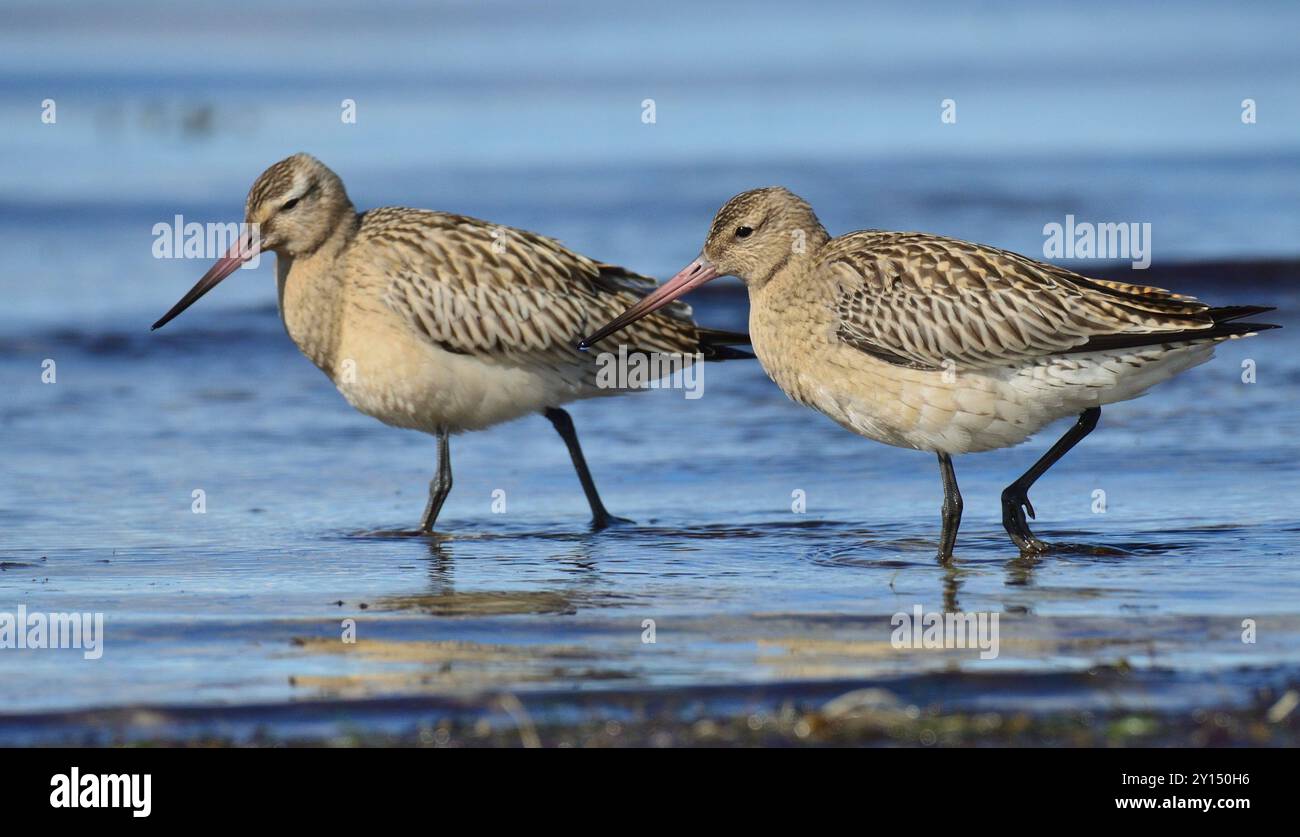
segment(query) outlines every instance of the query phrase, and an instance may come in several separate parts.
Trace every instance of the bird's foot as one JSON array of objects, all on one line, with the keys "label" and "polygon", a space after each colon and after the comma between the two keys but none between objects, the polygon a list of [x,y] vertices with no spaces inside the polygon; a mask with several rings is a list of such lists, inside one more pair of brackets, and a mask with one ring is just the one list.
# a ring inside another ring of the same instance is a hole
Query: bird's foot
[{"label": "bird's foot", "polygon": [[423,528],[413,529],[390,529],[368,530],[355,533],[352,537],[381,539],[426,538],[441,540],[449,538],[450,534],[430,531]]},{"label": "bird's foot", "polygon": [[1022,555],[1029,556],[1041,556],[1055,549],[1054,544],[1040,540],[1030,532],[1027,538],[1018,537],[1014,534],[1012,538],[1020,550]]},{"label": "bird's foot", "polygon": [[1052,549],[1050,544],[1039,539],[1033,534],[1028,525],[1026,515],[1030,518],[1035,518],[1035,512],[1026,492],[1018,487],[1013,485],[1004,490],[1002,497],[1004,527],[1011,538],[1024,555],[1040,555]]},{"label": "bird's foot", "polygon": [[1129,557],[1134,554],[1124,549],[1100,545],[1057,541],[1046,545],[1054,555],[1077,555],[1099,557]]},{"label": "bird's foot", "polygon": [[937,559],[941,565],[950,565],[954,559],[954,549],[957,539],[957,532],[960,525],[963,504],[959,495],[953,500],[945,499],[945,504],[941,509],[942,527],[937,554]]},{"label": "bird's foot", "polygon": [[635,525],[635,521],[629,519],[608,514],[607,511],[594,516],[590,524],[593,531],[598,531],[613,527],[625,525]]}]

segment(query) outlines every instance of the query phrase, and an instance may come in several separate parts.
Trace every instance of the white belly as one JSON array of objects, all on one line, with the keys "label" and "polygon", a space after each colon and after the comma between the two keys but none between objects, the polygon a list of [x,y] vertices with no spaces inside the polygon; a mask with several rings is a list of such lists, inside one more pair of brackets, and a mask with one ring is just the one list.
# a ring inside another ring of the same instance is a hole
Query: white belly
[{"label": "white belly", "polygon": [[523,357],[512,363],[501,357],[461,354],[438,347],[381,301],[381,293],[368,286],[293,283],[286,273],[288,261],[277,262],[281,315],[287,332],[303,353],[327,374],[348,402],[359,411],[394,426],[433,433],[445,428],[452,432],[478,430],[579,399],[619,393],[618,389],[602,389],[593,385],[593,359],[552,354],[542,359]]},{"label": "white belly", "polygon": [[817,409],[846,428],[874,440],[901,447],[958,454],[1015,446],[1055,420],[1081,413],[1088,408],[1135,398],[1154,385],[1212,357],[1214,344],[1204,343],[1170,349],[1161,347],[1061,356],[1011,368],[948,372],[910,369],[883,362],[846,346],[829,346],[820,363],[796,371],[787,369],[771,375],[793,398]]},{"label": "white belly", "polygon": [[365,351],[350,357],[345,349],[340,355],[333,381],[351,406],[390,425],[432,433],[444,427],[454,433],[481,429],[600,393],[583,386],[577,375],[566,375],[563,370],[501,365],[471,356],[451,353],[411,340],[368,344]]}]

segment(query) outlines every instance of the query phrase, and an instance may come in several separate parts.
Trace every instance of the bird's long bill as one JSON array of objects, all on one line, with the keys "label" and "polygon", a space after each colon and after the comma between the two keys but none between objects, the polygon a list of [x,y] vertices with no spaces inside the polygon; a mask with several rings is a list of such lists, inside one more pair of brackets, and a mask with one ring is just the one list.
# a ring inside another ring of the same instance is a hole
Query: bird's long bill
[{"label": "bird's long bill", "polygon": [[219,258],[190,291],[183,296],[164,316],[154,323],[151,330],[157,330],[180,314],[261,250],[254,233],[245,230],[227,252]]},{"label": "bird's long bill", "polygon": [[582,341],[578,348],[585,349],[641,318],[659,309],[696,288],[719,276],[716,267],[701,255],[653,292],[646,296],[619,316]]}]

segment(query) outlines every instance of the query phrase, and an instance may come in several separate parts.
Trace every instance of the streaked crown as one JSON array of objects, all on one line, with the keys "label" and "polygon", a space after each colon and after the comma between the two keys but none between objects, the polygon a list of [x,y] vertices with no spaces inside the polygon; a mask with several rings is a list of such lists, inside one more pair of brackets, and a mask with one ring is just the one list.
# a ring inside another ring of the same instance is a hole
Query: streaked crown
[{"label": "streaked crown", "polygon": [[716,266],[721,274],[735,275],[750,284],[762,284],[793,260],[811,256],[829,237],[809,204],[784,187],[774,186],[747,191],[732,198],[717,212],[703,250],[704,256]]},{"label": "streaked crown", "polygon": [[355,210],[339,177],[317,159],[305,153],[298,153],[279,161],[264,171],[251,186],[246,203],[246,223],[258,225],[264,248],[293,255],[301,255],[313,252],[343,223],[352,223],[355,219]]}]

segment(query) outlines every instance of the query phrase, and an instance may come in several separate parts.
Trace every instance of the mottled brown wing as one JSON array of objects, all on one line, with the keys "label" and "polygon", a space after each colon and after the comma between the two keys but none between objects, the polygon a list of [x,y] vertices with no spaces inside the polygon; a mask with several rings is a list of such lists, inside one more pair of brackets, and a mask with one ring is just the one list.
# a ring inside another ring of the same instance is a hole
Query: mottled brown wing
[{"label": "mottled brown wing", "polygon": [[[925,234],[862,231],[833,240],[818,266],[819,279],[832,281],[838,288],[835,303],[840,340],[895,364],[931,369],[991,367],[1054,354],[1088,351],[1092,345],[1135,345],[1161,342],[1162,336],[1214,327],[1207,305],[1160,289],[1089,279],[1064,269],[994,248]],[[1132,340],[1111,338],[1132,335]]]},{"label": "mottled brown wing", "polygon": [[[656,285],[654,280],[588,259],[543,236],[462,216],[406,209],[380,209],[366,214],[359,235],[383,246],[365,247],[384,263],[378,266],[390,279],[384,302],[407,318],[415,330],[440,348],[462,354],[551,361],[574,360],[578,340],[626,309]],[[633,351],[695,352],[698,342],[697,331],[686,305],[669,306],[629,328],[622,341]]]}]

